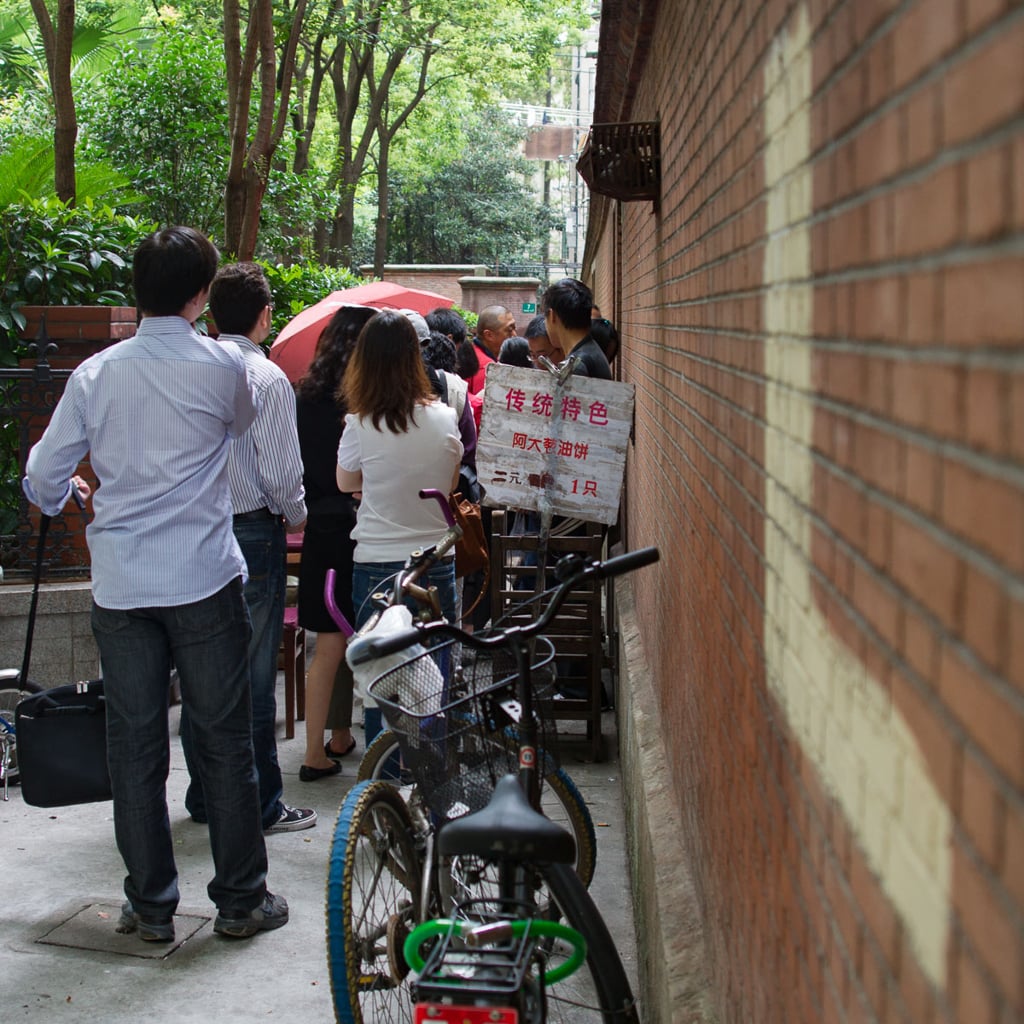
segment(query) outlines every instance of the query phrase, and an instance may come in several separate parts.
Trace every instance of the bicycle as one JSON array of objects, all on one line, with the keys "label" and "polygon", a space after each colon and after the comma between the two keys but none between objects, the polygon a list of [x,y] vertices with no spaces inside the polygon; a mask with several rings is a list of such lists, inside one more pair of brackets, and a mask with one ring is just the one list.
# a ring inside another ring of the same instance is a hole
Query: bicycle
[{"label": "bicycle", "polygon": [[[647,549],[604,562],[562,561],[560,585],[536,621],[480,636],[440,621],[416,626],[384,639],[356,639],[352,645],[352,662],[371,661],[438,637],[476,650],[478,665],[509,654],[515,670],[510,677],[499,669],[459,690],[441,682],[431,647],[382,674],[370,688],[401,747],[402,759],[427,807],[424,813],[407,804],[392,785],[376,781],[358,782],[344,803],[337,823],[328,881],[328,946],[336,1013],[339,1021],[413,1020],[447,1019],[457,1010],[459,1021],[541,1021],[569,1012],[591,1011],[606,1021],[636,1021],[637,1014],[629,983],[608,930],[572,864],[577,853],[574,837],[539,813],[540,761],[532,679],[543,632],[572,588],[587,579],[603,579],[656,561],[657,550]],[[514,733],[517,771],[494,779],[494,764],[508,754],[510,729]],[[440,864],[458,864],[463,886],[444,889]],[[433,914],[440,909],[451,915],[438,921]]]},{"label": "bicycle", "polygon": [[[545,757],[544,784],[541,791],[542,808],[546,816],[562,824],[571,831],[576,842],[576,858],[573,865],[586,887],[592,880],[596,865],[596,830],[589,809],[570,775],[551,757]],[[460,532],[443,493],[436,490],[420,491],[421,500],[436,500],[445,518],[447,529],[434,547],[411,553],[404,572],[395,577],[388,593],[378,592],[370,596],[382,608],[399,603],[408,595],[417,603],[420,622],[440,621],[442,617],[437,595],[428,587],[420,587],[417,580],[455,545]],[[357,769],[356,781],[381,780],[399,785],[418,822],[423,820],[422,800],[411,775],[402,765],[396,736],[386,728],[368,743]],[[334,570],[328,570],[325,581],[324,596],[327,609],[346,637],[351,639],[356,633],[334,601]],[[509,737],[509,756],[516,757],[514,737]],[[453,888],[463,884],[463,879],[457,875],[449,880]],[[525,601],[510,614],[519,613],[531,601]]]},{"label": "bicycle", "polygon": [[30,681],[24,684],[20,683],[21,672],[17,669],[0,669],[0,780],[3,786],[3,802],[9,801],[9,786],[18,784],[20,780],[17,757],[15,710],[20,700],[32,693],[40,692],[42,687]]}]

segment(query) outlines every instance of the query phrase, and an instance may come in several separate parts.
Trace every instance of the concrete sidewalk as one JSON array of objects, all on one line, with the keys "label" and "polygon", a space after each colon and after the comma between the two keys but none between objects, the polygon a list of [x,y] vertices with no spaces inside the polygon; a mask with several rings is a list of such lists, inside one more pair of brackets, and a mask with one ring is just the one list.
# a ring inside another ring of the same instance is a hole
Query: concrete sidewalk
[{"label": "concrete sidewalk", "polygon": [[[290,922],[285,928],[244,941],[225,940],[212,932],[214,910],[205,893],[212,868],[206,829],[191,822],[182,803],[188,779],[176,734],[178,713],[172,708],[172,764],[167,794],[180,876],[181,901],[176,921],[177,945],[153,946],[113,931],[121,904],[124,869],[114,844],[111,803],[48,810],[25,806],[17,786],[0,809],[0,854],[4,883],[0,901],[0,984],[4,1021],[135,1022],[144,1017],[175,1022],[226,1022],[264,1020],[331,1022],[334,1018],[325,948],[325,878],[337,810],[352,784],[363,745],[359,729],[357,754],[345,759],[343,775],[310,783],[298,781],[304,741],[278,739],[287,803],[316,808],[320,820],[313,830],[267,836],[270,863],[269,888],[290,902]],[[613,717],[604,715],[609,760],[587,765],[566,755],[563,764],[580,789],[597,825],[598,855],[593,894],[616,939],[636,990],[635,940],[625,850],[624,821]]]}]

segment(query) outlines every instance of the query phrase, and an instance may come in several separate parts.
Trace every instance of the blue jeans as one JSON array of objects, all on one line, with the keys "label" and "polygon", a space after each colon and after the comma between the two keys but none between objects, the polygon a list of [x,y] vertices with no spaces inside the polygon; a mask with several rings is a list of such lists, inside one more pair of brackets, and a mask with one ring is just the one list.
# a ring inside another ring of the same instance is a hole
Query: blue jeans
[{"label": "blue jeans", "polygon": [[[286,595],[286,534],[282,521],[268,518],[262,521],[235,521],[234,532],[246,561],[249,577],[243,591],[252,626],[252,633],[248,648],[249,672],[252,697],[252,734],[259,788],[262,824],[265,829],[276,823],[282,812],[283,785],[276,744],[276,706],[277,661],[283,630],[283,618]],[[194,769],[195,757],[190,716],[183,707],[181,719],[181,743],[191,778],[184,805],[193,818],[201,822],[208,821],[201,775]]]},{"label": "blue jeans", "polygon": [[126,610],[105,609],[92,604],[92,629],[100,652],[107,705],[108,763],[111,777],[116,841],[128,871],[123,890],[138,914],[160,920],[173,915],[180,897],[165,793],[169,766],[168,683],[172,660],[179,672],[182,702],[190,713],[196,762],[204,785],[215,874],[208,886],[209,897],[220,910],[248,912],[261,903],[266,891],[267,857],[259,814],[258,793],[251,738],[251,707],[247,652],[250,630],[240,578],[206,599],[180,606]]},{"label": "blue jeans", "polygon": [[[355,562],[353,568],[352,599],[356,617],[355,628],[359,629],[370,619],[375,609],[368,597],[378,591],[388,592],[394,576],[406,567],[404,562],[387,562],[365,563]],[[456,592],[454,559],[450,558],[434,564],[427,573],[428,582],[437,588],[442,614],[448,622],[456,621]],[[364,710],[364,728],[365,746],[369,745],[382,729],[381,713],[378,707],[369,707]],[[406,599],[406,603],[414,613],[420,609],[413,599]]]}]

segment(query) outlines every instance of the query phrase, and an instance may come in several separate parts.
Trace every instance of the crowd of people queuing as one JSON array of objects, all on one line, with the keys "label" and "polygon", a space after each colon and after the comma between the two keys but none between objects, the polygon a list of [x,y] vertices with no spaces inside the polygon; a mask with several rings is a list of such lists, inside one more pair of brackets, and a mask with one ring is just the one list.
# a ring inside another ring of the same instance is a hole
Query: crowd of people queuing
[{"label": "crowd of people queuing", "polygon": [[[87,359],[72,373],[47,429],[29,454],[23,486],[28,499],[52,516],[60,512],[75,487],[94,504],[87,535],[92,561],[92,623],[105,683],[115,839],[127,870],[119,929],[151,942],[172,942],[179,892],[166,797],[169,764],[168,681],[173,665],[180,679],[182,744],[191,780],[184,803],[194,821],[207,825],[215,870],[207,892],[217,908],[214,931],[240,939],[287,923],[288,903],[268,890],[265,835],[315,826],[316,811],[285,804],[276,744],[276,678],[285,602],[287,533],[303,533],[297,606],[300,625],[317,636],[306,680],[306,743],[299,781],[314,782],[340,773],[342,759],[355,752],[353,678],[344,658],[346,643],[324,600],[327,571],[334,569],[336,606],[358,629],[373,615],[371,596],[402,567],[410,550],[431,545],[446,528],[441,509],[416,497],[419,489],[457,490],[477,502],[475,454],[487,367],[492,362],[547,368],[573,356],[575,373],[609,380],[619,338],[581,282],[565,278],[546,289],[544,309],[518,336],[514,314],[500,305],[481,309],[473,336],[458,313],[441,307],[423,317],[411,311],[342,305],[320,335],[309,367],[294,386],[265,353],[273,309],[268,281],[257,264],[219,265],[219,252],[202,233],[175,226],[149,235],[133,255],[133,275],[140,320],[136,335]],[[457,587],[452,556],[429,570],[445,617],[452,621],[479,596],[480,578]],[[364,708],[364,745],[381,729],[378,710]],[[208,306],[220,335],[213,341],[194,326]],[[88,452],[98,486],[94,493],[75,469]],[[489,602],[477,601],[479,610],[466,626],[486,624]]]}]

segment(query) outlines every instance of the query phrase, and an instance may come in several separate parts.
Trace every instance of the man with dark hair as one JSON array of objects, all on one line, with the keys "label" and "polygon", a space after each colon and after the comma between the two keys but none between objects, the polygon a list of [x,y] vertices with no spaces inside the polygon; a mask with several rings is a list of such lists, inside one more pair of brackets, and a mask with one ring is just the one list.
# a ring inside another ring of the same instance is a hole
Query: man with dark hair
[{"label": "man with dark hair", "polygon": [[476,337],[474,342],[479,368],[468,381],[470,393],[479,393],[484,386],[486,367],[489,363],[496,361],[503,340],[516,334],[516,326],[513,314],[502,305],[493,305],[484,308],[478,315],[476,330]]},{"label": "man with dark hair", "polygon": [[70,496],[69,476],[87,452],[99,483],[88,537],[92,566],[92,626],[101,657],[106,696],[108,751],[116,841],[127,868],[119,932],[136,932],[146,942],[172,942],[179,889],[166,798],[169,757],[168,689],[172,659],[178,670],[182,701],[191,719],[196,759],[205,789],[215,873],[207,892],[218,908],[214,931],[241,939],[288,922],[288,903],[266,890],[267,863],[251,737],[251,707],[247,654],[250,626],[242,590],[246,566],[231,527],[231,501],[227,465],[231,440],[247,431],[257,412],[238,348],[200,337],[191,325],[205,309],[219,254],[208,238],[188,227],[172,227],[152,234],[138,247],[133,260],[135,291],[142,318],[137,334],[86,359],[71,375],[45,433],[29,454],[24,485],[27,497],[47,514],[57,514]]},{"label": "man with dark hair", "polygon": [[551,342],[563,350],[569,357],[578,356],[574,374],[608,380],[612,379],[610,367],[604,354],[590,333],[593,303],[591,291],[577,279],[565,278],[548,287],[543,297],[548,333]]},{"label": "man with dark hair", "polygon": [[[278,650],[281,642],[286,589],[287,532],[301,532],[306,518],[303,484],[303,466],[297,438],[295,392],[283,371],[268,359],[260,345],[270,334],[273,302],[264,270],[254,263],[237,263],[220,269],[210,289],[210,309],[222,343],[235,346],[242,355],[257,402],[257,415],[250,429],[231,442],[228,467],[233,513],[233,529],[250,573],[244,592],[252,627],[248,650],[252,706],[253,744],[259,785],[262,826],[266,833],[302,830],[316,825],[316,810],[286,806],[282,801],[283,786],[276,745],[276,691]],[[182,745],[191,776],[184,804],[196,822],[207,823],[208,815],[200,765],[196,764],[190,715],[183,710],[181,733]]]},{"label": "man with dark hair", "polygon": [[545,357],[554,364],[558,364],[564,360],[565,356],[561,349],[552,344],[547,332],[546,315],[538,314],[528,324],[524,334],[529,346],[530,357],[534,364],[539,366],[540,357]]},{"label": "man with dark hair", "polygon": [[427,313],[426,321],[431,331],[436,331],[450,338],[456,347],[466,341],[467,335],[467,326],[465,320],[451,308],[439,307]]}]

